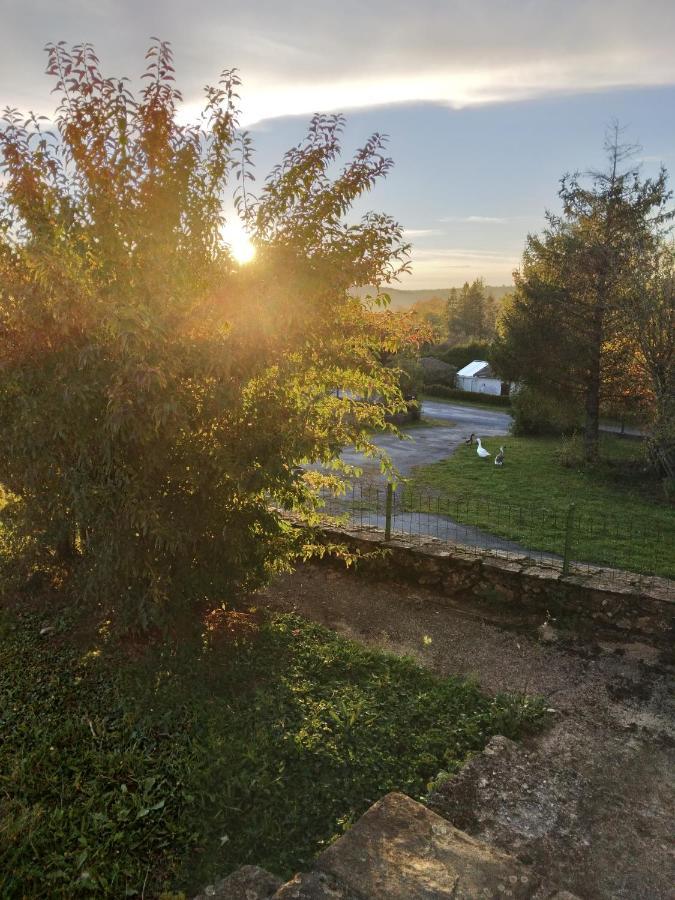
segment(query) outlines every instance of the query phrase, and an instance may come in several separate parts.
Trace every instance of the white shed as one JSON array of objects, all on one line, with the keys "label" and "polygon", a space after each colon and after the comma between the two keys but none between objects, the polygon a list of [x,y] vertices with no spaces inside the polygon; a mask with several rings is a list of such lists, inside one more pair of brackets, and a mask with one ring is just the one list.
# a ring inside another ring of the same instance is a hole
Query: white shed
[{"label": "white shed", "polygon": [[502,381],[496,377],[487,361],[474,360],[457,372],[457,387],[461,390],[478,393],[497,395],[508,394],[508,385],[502,386]]}]

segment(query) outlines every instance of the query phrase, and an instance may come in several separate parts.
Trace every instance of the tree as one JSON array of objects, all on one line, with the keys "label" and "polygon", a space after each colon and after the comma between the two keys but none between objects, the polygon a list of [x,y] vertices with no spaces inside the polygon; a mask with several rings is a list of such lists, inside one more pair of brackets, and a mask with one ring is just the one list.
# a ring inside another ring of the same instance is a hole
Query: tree
[{"label": "tree", "polygon": [[664,241],[648,241],[635,256],[635,265],[630,288],[626,293],[625,302],[621,310],[623,331],[630,355],[630,369],[637,384],[642,386],[644,401],[650,410],[650,430],[648,438],[648,453],[654,465],[670,478],[674,478],[675,468],[675,244]]},{"label": "tree", "polygon": [[[204,112],[198,125],[179,125],[170,46],[156,40],[149,49],[144,91],[135,99],[126,81],[104,77],[92,46],[49,45],[47,66],[60,99],[53,132],[32,114],[25,122],[15,110],[6,110],[0,129],[0,333],[0,472],[11,502],[3,510],[20,546],[33,550],[35,564],[59,569],[86,602],[104,605],[116,621],[143,628],[182,617],[190,622],[201,602],[219,602],[256,585],[306,547],[307,536],[287,524],[277,510],[290,507],[310,522],[320,476],[301,478],[296,467],[307,460],[333,465],[347,443],[374,454],[369,429],[383,427],[386,415],[404,408],[395,372],[381,365],[380,352],[398,352],[408,341],[395,317],[378,312],[378,298],[365,305],[350,296],[352,286],[388,283],[408,266],[401,228],[386,215],[367,213],[358,225],[344,223],[353,202],[390,171],[382,136],[373,135],[334,179],[328,173],[340,154],[341,116],[315,116],[305,141],[288,152],[255,198],[248,192],[252,163],[251,139],[237,130],[236,71],[224,71],[217,86],[207,88]],[[252,235],[258,255],[250,266],[238,266],[222,237],[225,192],[236,174],[235,202]]]},{"label": "tree", "polygon": [[497,301],[491,293],[488,294],[483,278],[477,278],[470,285],[467,281],[461,289],[451,288],[446,306],[447,329],[450,339],[456,344],[471,340],[483,341],[492,339],[495,335],[496,320],[501,301]]},{"label": "tree", "polygon": [[515,274],[516,290],[514,300],[501,319],[500,335],[495,347],[495,363],[505,377],[522,382],[571,403],[580,402],[585,410],[584,447],[587,462],[597,459],[601,402],[616,396],[625,368],[626,343],[623,339],[622,325],[636,252],[658,239],[664,226],[673,215],[665,210],[670,197],[665,170],[657,178],[641,180],[636,167],[620,168],[635,150],[619,143],[620,131],[615,125],[606,141],[608,165],[604,171],[588,172],[589,186],[577,175],[563,177],[561,184],[562,215],[547,213],[548,227],[541,236],[529,236],[521,270]]},{"label": "tree", "polygon": [[447,335],[447,302],[440,297],[432,297],[430,298],[416,301],[411,308],[414,313],[420,320],[428,325],[430,330],[430,341],[436,343],[444,339]]},{"label": "tree", "polygon": [[476,279],[472,284],[466,282],[461,290],[452,289],[448,301],[448,333],[456,342],[474,338],[482,339],[485,334],[485,288],[482,279]]}]

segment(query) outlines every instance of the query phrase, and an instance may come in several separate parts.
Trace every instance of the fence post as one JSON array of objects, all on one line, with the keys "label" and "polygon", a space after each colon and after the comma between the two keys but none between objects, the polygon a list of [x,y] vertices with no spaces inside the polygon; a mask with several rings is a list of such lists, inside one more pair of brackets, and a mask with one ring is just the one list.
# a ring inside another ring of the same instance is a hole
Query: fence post
[{"label": "fence post", "polygon": [[386,491],[385,523],[385,541],[389,541],[391,538],[392,520],[393,500],[393,486],[391,482],[388,481]]},{"label": "fence post", "polygon": [[567,576],[569,573],[571,552],[572,552],[572,537],[576,506],[573,502],[569,507],[566,515],[565,534],[564,550],[562,574]]}]

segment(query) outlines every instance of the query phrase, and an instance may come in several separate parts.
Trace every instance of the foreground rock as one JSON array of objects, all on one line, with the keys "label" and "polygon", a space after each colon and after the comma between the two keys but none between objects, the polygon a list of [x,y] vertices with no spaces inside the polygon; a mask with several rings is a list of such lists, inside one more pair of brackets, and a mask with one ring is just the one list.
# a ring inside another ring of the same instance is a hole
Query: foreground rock
[{"label": "foreground rock", "polygon": [[[641,866],[643,858],[660,834],[666,835],[672,822],[668,802],[668,774],[664,771],[663,792],[636,796],[630,791],[639,769],[649,765],[644,744],[627,731],[618,742],[606,741],[605,753],[613,753],[613,765],[606,766],[607,759],[591,752],[586,760],[555,758],[543,748],[527,748],[497,736],[453,778],[445,782],[429,797],[429,807],[469,834],[513,856],[561,887],[571,889],[589,900],[655,898],[672,896],[665,886],[675,873],[675,868],[667,860],[667,847],[664,843],[660,857],[654,854],[652,871],[646,873]],[[559,726],[544,737],[552,744],[562,745],[566,739]],[[606,865],[617,850],[621,855],[620,865]]]},{"label": "foreground rock", "polygon": [[206,890],[197,900],[324,900],[480,900],[511,898],[515,900],[575,900],[574,895],[557,894],[514,857],[466,834],[425,806],[400,793],[390,793],[371,807],[348,832],[318,856],[312,871],[299,874],[283,885],[263,870],[248,866]]},{"label": "foreground rock", "polygon": [[391,793],[372,806],[344,836],[321,854],[317,861],[317,868],[328,873],[360,896],[380,900],[430,900],[434,898],[452,898],[456,900],[499,897],[530,898],[536,886],[526,868],[513,858],[461,832],[426,807],[401,794]]}]

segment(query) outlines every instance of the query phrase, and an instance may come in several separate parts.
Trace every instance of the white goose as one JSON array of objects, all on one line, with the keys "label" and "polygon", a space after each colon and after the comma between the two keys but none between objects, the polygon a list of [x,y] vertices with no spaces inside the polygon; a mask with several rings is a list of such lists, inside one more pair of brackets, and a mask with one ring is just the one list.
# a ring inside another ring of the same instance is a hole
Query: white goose
[{"label": "white goose", "polygon": [[477,442],[477,454],[479,457],[484,459],[489,457],[491,455],[482,445],[480,438],[476,438]]}]

